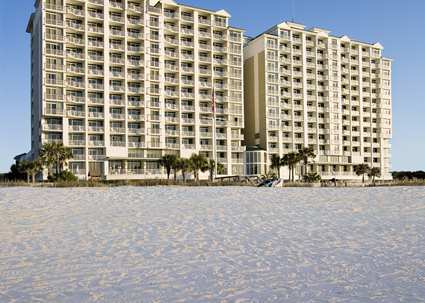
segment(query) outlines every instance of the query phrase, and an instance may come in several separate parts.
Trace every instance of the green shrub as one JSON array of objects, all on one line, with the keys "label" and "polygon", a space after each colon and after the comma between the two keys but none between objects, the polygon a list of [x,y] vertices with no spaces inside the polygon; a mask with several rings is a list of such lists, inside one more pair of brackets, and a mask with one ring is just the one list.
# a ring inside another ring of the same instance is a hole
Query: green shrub
[{"label": "green shrub", "polygon": [[54,174],[52,178],[51,179],[52,182],[74,182],[78,181],[78,177],[77,177],[70,171],[66,170],[59,173]]},{"label": "green shrub", "polygon": [[308,183],[313,183],[320,182],[321,180],[321,176],[318,174],[314,172],[312,172],[305,175],[304,176],[304,181]]}]

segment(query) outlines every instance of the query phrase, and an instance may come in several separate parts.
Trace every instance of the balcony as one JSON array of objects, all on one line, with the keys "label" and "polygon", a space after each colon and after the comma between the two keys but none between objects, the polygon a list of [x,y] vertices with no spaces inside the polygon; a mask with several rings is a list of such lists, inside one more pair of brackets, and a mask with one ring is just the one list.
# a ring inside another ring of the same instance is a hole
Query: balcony
[{"label": "balcony", "polygon": [[110,115],[111,119],[116,120],[123,120],[125,119],[125,115],[121,113],[110,113]]},{"label": "balcony", "polygon": [[70,57],[76,59],[84,59],[84,54],[81,52],[74,52],[68,51],[67,53],[67,57]]},{"label": "balcony", "polygon": [[110,31],[110,35],[124,37],[124,31],[120,30],[112,29]]},{"label": "balcony", "polygon": [[83,81],[79,81],[67,80],[66,83],[68,86],[78,88],[82,88],[84,87],[84,83]]},{"label": "balcony", "polygon": [[75,16],[82,17],[84,17],[85,13],[84,15],[84,10],[69,6],[66,7],[66,12],[69,14],[71,14]]},{"label": "balcony", "polygon": [[102,126],[89,126],[88,129],[89,132],[104,132],[104,127]]},{"label": "balcony", "polygon": [[141,46],[131,46],[131,45],[127,47],[127,50],[130,52],[143,52],[144,48]]},{"label": "balcony", "polygon": [[80,31],[84,31],[84,25],[80,24],[81,23],[68,22],[67,25],[68,29],[72,29]]},{"label": "balcony", "polygon": [[183,111],[194,111],[195,109],[195,107],[191,105],[182,105],[181,108]]},{"label": "balcony", "polygon": [[177,117],[173,116],[166,116],[165,119],[166,122],[173,123],[177,123],[179,119]]},{"label": "balcony", "polygon": [[225,47],[214,46],[213,50],[216,52],[226,52],[227,50],[227,48]]},{"label": "balcony", "polygon": [[63,35],[60,35],[49,33],[46,34],[46,39],[48,40],[63,41],[64,37]]},{"label": "balcony", "polygon": [[80,110],[68,110],[67,113],[68,116],[77,117],[85,117],[85,112]]},{"label": "balcony", "polygon": [[133,134],[144,134],[145,129],[143,128],[128,128],[128,133]]},{"label": "balcony", "polygon": [[[129,147],[136,148],[143,148],[145,147],[145,143],[143,142],[129,142],[128,145]],[[133,169],[132,171],[134,171]]]},{"label": "balcony", "polygon": [[131,93],[143,93],[144,91],[144,87],[130,86],[129,85],[128,90]]},{"label": "balcony", "polygon": [[99,76],[103,76],[104,74],[104,73],[103,69],[96,69],[90,68],[89,71],[89,75]]},{"label": "balcony", "polygon": [[111,85],[110,87],[111,91],[116,92],[122,92],[124,91],[124,87],[122,86],[115,85]]},{"label": "balcony", "polygon": [[103,33],[103,27],[95,26],[88,26],[88,31],[94,33]]},{"label": "balcony", "polygon": [[200,147],[201,150],[212,150],[212,148],[213,150],[212,145],[207,145],[201,144]]},{"label": "balcony", "polygon": [[140,32],[128,31],[127,33],[128,37],[132,38],[139,39],[143,38],[143,34]]},{"label": "balcony", "polygon": [[124,6],[122,2],[114,1],[109,1],[111,7],[121,9],[125,8],[124,7]]},{"label": "balcony", "polygon": [[104,86],[103,83],[89,83],[88,87],[90,88],[88,89],[103,90]]},{"label": "balcony", "polygon": [[182,123],[187,124],[193,124],[195,123],[195,119],[191,118],[182,118]]},{"label": "balcony", "polygon": [[200,24],[211,25],[211,20],[202,18],[199,18],[198,20]]},{"label": "balcony", "polygon": [[208,132],[202,131],[200,133],[200,137],[203,138],[212,138],[212,132]]},{"label": "balcony", "polygon": [[102,104],[104,103],[104,99],[101,97],[89,97],[88,99],[91,104]]},{"label": "balcony", "polygon": [[132,107],[139,107],[143,106],[143,101],[139,101],[132,100],[128,101],[128,105]]},{"label": "balcony", "polygon": [[144,62],[141,60],[128,60],[128,65],[135,67],[140,67],[144,66]]},{"label": "balcony", "polygon": [[84,132],[86,130],[84,126],[85,125],[69,125],[68,130],[72,132]]},{"label": "balcony", "polygon": [[62,131],[63,129],[63,128],[62,124],[43,124],[43,130],[48,131]]},{"label": "balcony", "polygon": [[103,13],[96,12],[96,11],[89,10],[88,13],[89,17],[99,19],[103,19],[104,15],[103,17]]},{"label": "balcony", "polygon": [[129,114],[128,116],[128,120],[133,121],[139,121],[144,120],[144,116],[142,115],[133,114]]},{"label": "balcony", "polygon": [[104,59],[105,58],[101,55],[97,55],[89,54],[88,57],[89,60],[92,61],[103,61]]},{"label": "balcony", "polygon": [[123,99],[111,98],[110,100],[110,104],[113,105],[121,106],[125,106],[125,103]]},{"label": "balcony", "polygon": [[115,134],[119,133],[117,134],[124,134],[125,132],[125,128],[121,127],[110,127],[110,132]]},{"label": "balcony", "polygon": [[195,46],[194,45],[193,41],[187,41],[183,40],[182,42],[181,40],[181,44],[182,46],[191,47],[191,48]]},{"label": "balcony", "polygon": [[85,146],[85,141],[83,140],[75,140],[71,139],[70,141],[69,139],[69,145],[72,146]]},{"label": "balcony", "polygon": [[187,137],[193,137],[195,136],[195,132],[193,131],[182,131],[182,136]]},{"label": "balcony", "polygon": [[89,111],[88,117],[89,116],[91,118],[102,118],[104,117],[104,113],[102,112],[97,112]]},{"label": "balcony", "polygon": [[185,91],[181,92],[182,97],[185,98],[192,98],[192,100],[195,96],[194,93],[190,92],[183,92]]},{"label": "balcony", "polygon": [[144,79],[144,75],[140,73],[129,73],[128,76],[129,79],[132,80],[142,80]]},{"label": "balcony", "polygon": [[134,3],[129,2],[128,5],[128,9],[132,10],[139,13],[143,13],[143,7],[140,5],[138,5]]},{"label": "balcony", "polygon": [[113,22],[123,23],[124,21],[124,17],[115,15],[110,15],[110,20],[115,21]]},{"label": "balcony", "polygon": [[189,15],[183,14],[181,15],[181,19],[186,21],[193,22],[194,20],[193,15]]},{"label": "balcony", "polygon": [[183,53],[182,56],[184,60],[186,60],[193,61],[194,59],[194,58],[193,54],[189,54]]},{"label": "balcony", "polygon": [[102,140],[90,140],[88,143],[89,146],[104,146],[104,141]]},{"label": "balcony", "polygon": [[199,73],[205,75],[211,75],[211,70],[209,69],[199,68]]},{"label": "balcony", "polygon": [[167,97],[178,97],[178,93],[177,91],[169,90],[165,90],[164,92]]},{"label": "balcony", "polygon": [[81,38],[76,37],[72,36],[67,36],[66,38],[66,42],[71,44],[78,45],[84,45],[84,40]]},{"label": "balcony", "polygon": [[54,4],[46,3],[45,8],[48,10],[63,11],[64,7],[62,5],[58,5]]}]

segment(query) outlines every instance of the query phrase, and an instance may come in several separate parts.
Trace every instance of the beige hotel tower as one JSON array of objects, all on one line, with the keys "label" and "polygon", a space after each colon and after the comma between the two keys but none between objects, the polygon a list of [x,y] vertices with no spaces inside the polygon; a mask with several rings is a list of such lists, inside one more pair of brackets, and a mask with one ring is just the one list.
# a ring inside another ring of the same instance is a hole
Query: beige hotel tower
[{"label": "beige hotel tower", "polygon": [[244,38],[243,30],[229,26],[230,15],[224,10],[213,11],[176,3],[172,0],[37,0],[26,31],[31,34],[31,128],[32,140],[30,157],[37,157],[42,145],[48,142],[60,142],[72,150],[73,156],[67,167],[80,178],[97,177],[108,179],[135,179],[164,177],[157,160],[166,153],[186,157],[198,152],[223,164],[226,175],[265,174],[273,154],[282,155],[305,146],[313,146],[317,155],[309,170],[319,172],[323,178],[354,178],[353,165],[364,162],[381,168],[383,178],[390,178],[391,96],[391,61],[382,57],[382,45],[362,43],[346,37],[335,37],[321,29],[306,30],[304,26],[289,22],[280,24],[253,39]]},{"label": "beige hotel tower", "polygon": [[[257,145],[258,149],[246,152],[246,174],[263,173],[270,164],[270,159],[273,154],[281,156],[304,147],[313,147],[317,156],[309,166],[309,171],[318,173],[325,179],[354,179],[359,178],[353,171],[353,165],[364,163],[381,169],[381,179],[390,179],[391,97],[391,60],[382,56],[382,47],[379,43],[369,44],[353,40],[346,36],[338,37],[332,36],[329,31],[319,28],[307,29],[302,25],[285,21],[253,39],[248,39],[244,52],[245,127],[244,133],[247,146]],[[281,171],[287,177],[287,168]]]},{"label": "beige hotel tower", "polygon": [[[238,175],[243,174],[243,104],[243,31],[229,26],[230,15],[225,10],[213,11],[178,4],[172,0],[37,0],[27,30],[31,35],[32,83],[32,157],[36,156],[42,144],[49,142],[60,142],[72,149],[73,157],[69,164],[69,169],[81,178],[98,177],[109,179],[153,178],[160,177],[163,172],[159,168],[157,161],[163,154],[175,154],[188,158],[194,153],[200,153],[223,164],[227,175]],[[213,124],[212,99],[214,93],[216,120]]]}]

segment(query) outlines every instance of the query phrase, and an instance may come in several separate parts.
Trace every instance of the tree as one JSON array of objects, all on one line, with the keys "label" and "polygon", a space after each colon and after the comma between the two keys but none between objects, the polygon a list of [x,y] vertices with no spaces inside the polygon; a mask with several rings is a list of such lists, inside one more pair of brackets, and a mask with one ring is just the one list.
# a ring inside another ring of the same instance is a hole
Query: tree
[{"label": "tree", "polygon": [[217,174],[220,175],[224,174],[225,172],[225,168],[223,164],[218,162],[217,165]]},{"label": "tree", "polygon": [[199,181],[199,171],[205,172],[208,168],[208,161],[203,155],[193,154],[192,155],[190,158],[191,164],[191,168],[194,174],[195,180],[198,181]]},{"label": "tree", "polygon": [[160,166],[164,167],[166,170],[167,175],[167,179],[168,181],[170,176],[172,168],[176,165],[178,158],[176,155],[164,155],[164,156],[160,158],[158,162],[159,162]]},{"label": "tree", "polygon": [[72,159],[73,155],[71,149],[60,144],[57,149],[57,151],[58,153],[56,158],[57,172],[58,173],[60,174],[62,171],[64,166],[69,159]]},{"label": "tree", "polygon": [[281,166],[288,166],[288,173],[289,171],[288,180],[289,182],[291,179],[291,169],[289,165],[289,158],[288,154],[285,154],[281,159]]},{"label": "tree", "polygon": [[271,158],[271,163],[270,168],[275,171],[277,171],[278,177],[280,180],[280,168],[283,164],[282,165],[282,160],[278,155],[274,154],[273,154]]},{"label": "tree", "polygon": [[321,180],[321,176],[318,173],[314,172],[310,172],[312,173],[308,173],[303,176],[304,181],[308,183],[315,183],[320,181]]},{"label": "tree", "polygon": [[178,180],[177,179],[177,173],[180,169],[179,162],[180,158],[177,156],[175,156],[175,162],[174,160],[171,166],[171,167],[173,171],[174,177],[174,181]]},{"label": "tree", "polygon": [[55,165],[56,174],[61,172],[66,161],[72,158],[72,153],[70,149],[66,147],[61,143],[47,143],[42,146],[40,153],[40,158],[44,166],[46,166],[48,170],[48,175],[51,179],[52,175],[53,166]]},{"label": "tree", "polygon": [[373,167],[369,169],[368,176],[372,178],[372,181],[374,186],[376,185],[375,178],[380,176],[380,169],[377,167]]},{"label": "tree", "polygon": [[303,161],[303,165],[302,176],[303,176],[308,173],[307,169],[308,167],[309,159],[311,158],[315,158],[316,156],[312,147],[304,147],[303,149],[299,150],[298,154],[300,159]]},{"label": "tree", "polygon": [[179,158],[177,163],[178,169],[179,170],[181,171],[183,180],[185,183],[186,179],[186,173],[191,170],[191,162],[189,159],[185,158]]},{"label": "tree", "polygon": [[369,170],[369,166],[366,164],[359,164],[354,166],[354,171],[358,176],[362,176],[362,183],[364,183],[364,179],[366,172],[367,174]]},{"label": "tree", "polygon": [[43,166],[42,161],[39,159],[35,159],[37,160],[29,161],[23,161],[22,166],[23,164],[23,169],[24,169],[27,175],[27,182],[29,183],[30,176],[31,176],[31,180],[34,185],[35,181],[35,175],[42,170]]},{"label": "tree", "polygon": [[301,160],[299,154],[294,152],[292,152],[283,156],[282,161],[282,165],[288,165],[289,171],[289,181],[290,179],[293,183],[295,180],[295,168],[299,161]]},{"label": "tree", "polygon": [[215,172],[216,164],[215,160],[211,159],[209,159],[208,163],[209,179],[212,182],[213,181]]},{"label": "tree", "polygon": [[216,163],[215,160],[209,158],[208,163],[209,178],[211,182],[213,181],[215,172],[217,169],[217,175],[224,174],[225,168],[224,170],[224,165],[220,163]]}]

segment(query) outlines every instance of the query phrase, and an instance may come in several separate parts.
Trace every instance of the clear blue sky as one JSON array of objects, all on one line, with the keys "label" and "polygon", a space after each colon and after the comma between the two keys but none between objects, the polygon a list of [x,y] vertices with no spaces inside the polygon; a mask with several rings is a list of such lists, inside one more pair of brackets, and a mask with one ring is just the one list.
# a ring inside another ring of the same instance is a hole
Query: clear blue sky
[{"label": "clear blue sky", "polygon": [[[412,169],[425,169],[425,122],[425,0],[359,0],[353,1],[331,0],[294,0],[294,20],[309,27],[315,26],[330,30],[337,35],[345,34],[358,40],[369,42],[379,41],[384,47],[384,55],[394,59],[393,70],[393,151],[392,164],[393,170]],[[15,155],[30,150],[30,86],[29,35],[25,33],[28,18],[33,8],[33,0],[0,0],[0,166],[0,172],[7,171]],[[245,29],[248,35],[255,35],[279,22],[292,19],[291,0],[264,0],[260,1],[246,0],[184,0],[185,4],[213,9],[225,9],[232,15],[231,24]]]}]

